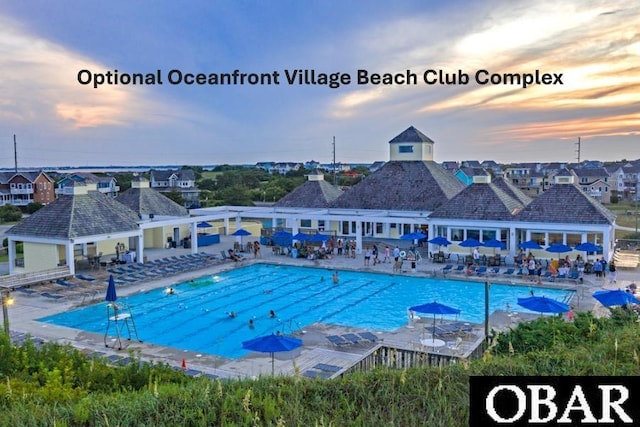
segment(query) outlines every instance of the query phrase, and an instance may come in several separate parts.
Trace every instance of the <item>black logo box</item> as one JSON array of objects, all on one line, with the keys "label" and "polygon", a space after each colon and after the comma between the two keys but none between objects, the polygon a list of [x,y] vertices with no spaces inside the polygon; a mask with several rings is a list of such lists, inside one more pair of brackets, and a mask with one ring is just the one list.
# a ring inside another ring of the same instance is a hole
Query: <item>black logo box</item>
[{"label": "black logo box", "polygon": [[[469,423],[470,427],[501,426],[509,425],[518,426],[542,425],[619,426],[640,426],[640,391],[638,377],[587,377],[565,376],[534,377],[514,376],[508,377],[486,376],[472,376],[470,380],[470,410]],[[533,395],[550,402],[539,405],[532,405]],[[551,390],[556,393],[553,399],[546,393]],[[555,404],[556,412],[554,417],[551,412]],[[567,417],[562,421],[563,416],[568,409]],[[538,406],[537,414],[533,406]],[[604,411],[604,406],[608,406],[608,411]]]}]

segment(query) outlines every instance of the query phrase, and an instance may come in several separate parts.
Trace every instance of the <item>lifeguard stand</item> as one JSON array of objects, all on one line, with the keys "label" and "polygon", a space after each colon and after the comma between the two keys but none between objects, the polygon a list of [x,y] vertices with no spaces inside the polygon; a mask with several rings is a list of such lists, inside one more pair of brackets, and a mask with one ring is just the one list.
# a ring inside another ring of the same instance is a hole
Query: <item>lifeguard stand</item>
[{"label": "lifeguard stand", "polygon": [[123,331],[126,327],[126,340],[130,342],[132,338],[132,331],[138,343],[143,341],[138,338],[137,330],[130,307],[126,304],[116,304],[115,302],[107,304],[107,325],[104,338],[105,347],[109,347],[107,339],[112,328],[115,333],[116,339],[112,347],[119,350],[123,349],[122,340]]}]

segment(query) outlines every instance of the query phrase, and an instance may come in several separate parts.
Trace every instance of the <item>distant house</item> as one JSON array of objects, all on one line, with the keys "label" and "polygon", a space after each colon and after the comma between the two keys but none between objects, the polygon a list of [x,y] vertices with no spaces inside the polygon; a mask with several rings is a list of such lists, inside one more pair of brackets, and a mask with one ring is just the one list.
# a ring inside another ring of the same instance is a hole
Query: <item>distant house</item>
[{"label": "distant house", "polygon": [[48,204],[55,200],[54,180],[42,171],[20,171],[18,172],[0,172],[0,205],[26,206],[30,203]]},{"label": "distant house", "polygon": [[478,168],[466,167],[462,167],[457,170],[454,174],[461,182],[467,186],[471,185],[474,181],[474,177],[485,177],[490,175],[484,168],[476,167]]},{"label": "distant house", "polygon": [[454,172],[459,169],[459,165],[457,161],[445,161],[441,164],[443,168],[443,169],[448,170],[452,172]]},{"label": "distant house", "polygon": [[384,166],[385,162],[383,161],[377,161],[373,163],[368,168],[371,173],[375,172]]},{"label": "distant house", "polygon": [[609,180],[611,195],[620,198],[625,198],[624,189],[625,186],[624,181],[624,176],[623,165],[619,163],[608,165],[603,167],[608,171],[610,179]]},{"label": "distant house", "polygon": [[576,178],[576,182],[585,192],[593,197],[597,200],[603,203],[610,203],[610,199],[611,195],[609,182],[610,178],[609,172],[604,167],[584,167],[580,168],[575,168],[571,170]]},{"label": "distant house", "polygon": [[282,175],[286,175],[287,173],[292,171],[296,171],[303,168],[303,164],[298,162],[278,162],[273,165],[272,171],[269,173],[277,173]]},{"label": "distant house", "polygon": [[98,176],[92,173],[84,172],[77,172],[64,178],[57,183],[56,195],[65,194],[65,187],[73,186],[75,183],[96,184],[97,191],[114,198],[119,194],[120,188],[117,184],[115,177],[107,176]]},{"label": "distant house", "polygon": [[498,163],[492,160],[486,160],[481,163],[481,167],[490,172],[493,176],[497,178],[501,177],[505,174],[504,173],[502,169]]},{"label": "distant house", "polygon": [[184,206],[188,208],[199,207],[199,195],[200,191],[196,186],[196,181],[195,172],[191,169],[181,169],[179,170],[152,170],[150,173],[150,184],[152,188],[161,193],[170,193],[175,191],[179,192],[184,202]]}]

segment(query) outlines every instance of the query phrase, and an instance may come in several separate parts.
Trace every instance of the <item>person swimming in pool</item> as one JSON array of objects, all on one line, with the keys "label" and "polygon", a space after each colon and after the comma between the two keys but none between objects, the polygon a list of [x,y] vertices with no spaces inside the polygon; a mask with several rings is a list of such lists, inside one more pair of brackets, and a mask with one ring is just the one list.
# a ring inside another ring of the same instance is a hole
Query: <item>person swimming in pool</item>
[{"label": "person swimming in pool", "polygon": [[274,310],[270,310],[269,315],[270,318],[275,318],[276,316],[276,314]]},{"label": "person swimming in pool", "polygon": [[250,329],[254,329],[255,325],[255,324],[253,319],[249,319],[248,324],[248,325]]},{"label": "person swimming in pool", "polygon": [[338,273],[339,272],[335,271],[332,277],[333,283],[336,284],[339,282],[339,278]]},{"label": "person swimming in pool", "polygon": [[226,312],[230,318],[236,318],[237,316],[236,312],[234,311],[230,311],[232,312]]}]

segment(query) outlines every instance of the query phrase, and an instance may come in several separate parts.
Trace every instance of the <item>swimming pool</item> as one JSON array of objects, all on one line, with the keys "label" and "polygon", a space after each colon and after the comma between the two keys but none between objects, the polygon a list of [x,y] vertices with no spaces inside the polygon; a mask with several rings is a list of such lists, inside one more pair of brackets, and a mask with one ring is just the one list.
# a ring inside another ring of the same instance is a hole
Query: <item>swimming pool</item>
[{"label": "swimming pool", "polygon": [[[435,301],[460,309],[459,319],[475,323],[484,322],[484,283],[477,282],[422,278],[400,275],[340,271],[340,282],[335,286],[331,280],[332,270],[313,268],[255,264],[173,285],[175,294],[167,294],[164,289],[157,289],[119,299],[118,303],[126,303],[131,307],[139,338],[144,342],[230,358],[238,358],[248,353],[241,348],[241,342],[278,331],[288,333],[317,322],[362,328],[374,331],[391,331],[407,324],[407,307]],[[107,325],[107,311],[105,302],[39,319],[42,322],[103,334]],[[507,302],[512,309],[522,309],[517,304],[517,298],[529,296],[530,287],[499,284],[492,284],[490,291],[490,311],[505,309]],[[536,288],[536,294],[559,300],[567,300],[573,291]],[[227,313],[233,311],[238,316],[232,319]],[[254,320],[254,328],[248,326],[249,318]],[[271,319],[270,310],[277,315]]]}]

